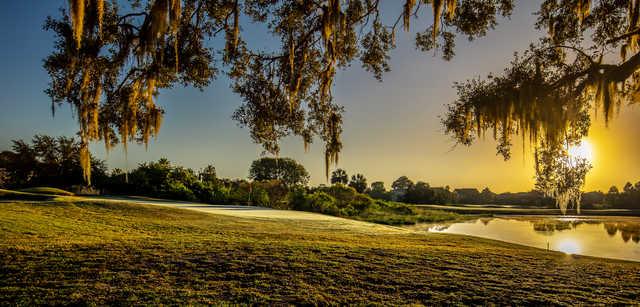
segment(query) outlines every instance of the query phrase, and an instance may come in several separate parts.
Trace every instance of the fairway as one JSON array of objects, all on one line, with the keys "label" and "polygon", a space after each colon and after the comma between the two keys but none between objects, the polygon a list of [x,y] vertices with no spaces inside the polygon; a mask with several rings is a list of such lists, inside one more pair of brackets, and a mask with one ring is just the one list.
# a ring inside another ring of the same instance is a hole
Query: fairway
[{"label": "fairway", "polygon": [[636,303],[640,293],[640,263],[626,262],[584,257],[577,257],[494,241],[462,236],[415,233],[379,225],[366,232],[363,228],[343,226],[349,223],[362,223],[340,219],[309,219],[253,217],[239,217],[150,205],[109,202],[46,202],[12,203],[0,203],[0,302],[25,304],[202,304],[226,302],[231,303],[309,303],[314,304],[339,303],[425,304],[444,303],[483,304],[491,302],[506,304]]}]

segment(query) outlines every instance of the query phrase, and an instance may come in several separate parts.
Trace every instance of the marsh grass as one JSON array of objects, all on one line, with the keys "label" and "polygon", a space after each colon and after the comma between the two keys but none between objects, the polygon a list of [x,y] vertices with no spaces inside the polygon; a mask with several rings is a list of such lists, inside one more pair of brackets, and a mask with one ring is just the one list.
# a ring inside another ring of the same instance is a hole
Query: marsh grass
[{"label": "marsh grass", "polygon": [[[399,204],[400,208],[405,207],[409,208],[409,213],[402,210],[399,213],[397,210],[387,209],[368,210],[357,216],[349,217],[358,220],[387,225],[413,225],[423,223],[452,222],[472,218],[469,216],[464,216],[456,213],[439,210],[433,210],[411,207],[404,204]],[[477,216],[472,217],[477,219]]]},{"label": "marsh grass", "polygon": [[171,208],[120,203],[58,202],[0,203],[0,303],[5,304],[200,304],[223,303],[396,304],[532,304],[636,304],[640,294],[640,264],[628,262],[573,256],[488,240],[463,236],[436,234],[421,234],[398,230],[367,232],[336,227],[330,222],[289,220],[245,219]]}]

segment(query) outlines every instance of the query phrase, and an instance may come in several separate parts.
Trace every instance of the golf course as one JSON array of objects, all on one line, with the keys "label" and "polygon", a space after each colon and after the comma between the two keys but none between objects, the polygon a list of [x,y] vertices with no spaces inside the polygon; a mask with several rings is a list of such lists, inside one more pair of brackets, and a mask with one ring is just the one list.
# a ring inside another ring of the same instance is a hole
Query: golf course
[{"label": "golf course", "polygon": [[3,201],[0,205],[0,302],[24,305],[44,304],[119,305],[195,304],[230,303],[285,304],[289,302],[316,304],[544,304],[635,304],[640,296],[640,263],[570,255],[468,236],[427,233],[306,212],[250,207],[218,206],[156,200],[132,200],[58,196],[43,200]]}]

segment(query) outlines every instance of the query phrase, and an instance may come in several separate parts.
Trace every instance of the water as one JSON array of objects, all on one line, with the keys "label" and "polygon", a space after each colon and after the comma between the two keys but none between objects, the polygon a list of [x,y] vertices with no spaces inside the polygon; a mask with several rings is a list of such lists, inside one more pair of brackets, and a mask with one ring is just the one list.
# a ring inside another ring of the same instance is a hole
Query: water
[{"label": "water", "polygon": [[636,261],[640,261],[640,218],[634,217],[596,217],[578,216],[574,217],[558,216],[535,217],[531,216],[523,216],[519,217],[507,217],[483,218],[471,221],[442,225],[430,226],[427,231],[468,235],[514,243],[545,249],[549,249],[566,253]]}]

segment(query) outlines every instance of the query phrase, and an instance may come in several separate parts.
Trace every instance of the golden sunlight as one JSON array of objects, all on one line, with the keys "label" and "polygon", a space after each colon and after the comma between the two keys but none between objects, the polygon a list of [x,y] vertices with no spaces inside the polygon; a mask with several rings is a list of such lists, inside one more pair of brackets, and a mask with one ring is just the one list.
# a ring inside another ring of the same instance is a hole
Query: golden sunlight
[{"label": "golden sunlight", "polygon": [[567,254],[576,254],[580,252],[581,251],[580,244],[574,240],[567,239],[559,242],[558,241],[556,249]]},{"label": "golden sunlight", "polygon": [[578,158],[586,159],[587,161],[592,163],[594,158],[593,151],[593,147],[590,141],[586,139],[583,139],[580,144],[572,146],[568,149],[569,154],[571,157]]}]

